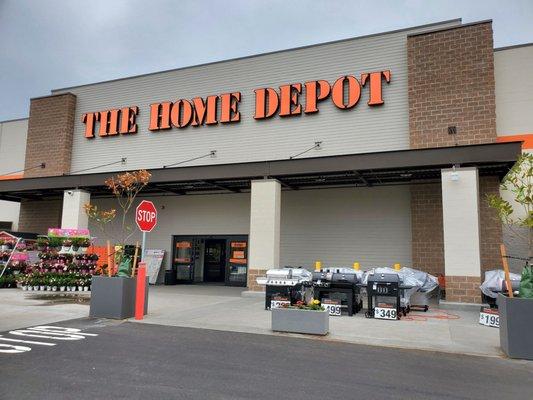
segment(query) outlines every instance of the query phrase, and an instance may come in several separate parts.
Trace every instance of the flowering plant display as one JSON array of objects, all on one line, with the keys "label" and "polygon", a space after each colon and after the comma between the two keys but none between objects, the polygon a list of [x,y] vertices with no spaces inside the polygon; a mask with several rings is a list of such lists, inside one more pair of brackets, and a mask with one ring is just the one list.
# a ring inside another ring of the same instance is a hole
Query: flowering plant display
[{"label": "flowering plant display", "polygon": [[36,242],[37,248],[41,251],[46,249],[49,243],[48,237],[39,237]]},{"label": "flowering plant display", "polygon": [[299,300],[293,305],[287,305],[281,307],[283,308],[292,308],[304,310],[323,311],[324,309],[321,304],[319,300],[314,299],[307,303],[301,300]]}]

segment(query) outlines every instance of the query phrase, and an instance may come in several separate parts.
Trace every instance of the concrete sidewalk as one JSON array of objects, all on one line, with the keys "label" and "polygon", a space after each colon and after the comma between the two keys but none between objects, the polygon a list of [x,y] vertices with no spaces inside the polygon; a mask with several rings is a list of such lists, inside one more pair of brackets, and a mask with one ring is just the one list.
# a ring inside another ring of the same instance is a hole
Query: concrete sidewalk
[{"label": "concrete sidewalk", "polygon": [[76,295],[57,292],[51,292],[49,293],[58,299],[51,301],[48,292],[27,292],[20,289],[0,289],[0,331],[4,331],[22,328],[30,326],[47,324],[72,319],[86,317],[88,316],[89,309],[87,305],[89,297],[87,294]]},{"label": "concrete sidewalk", "polygon": [[[498,357],[503,355],[499,347],[499,329],[482,326],[478,324],[479,312],[455,311],[432,309],[427,312],[412,312],[400,321],[389,321],[364,318],[363,312],[351,317],[330,317],[330,334],[326,337],[318,340],[341,341],[362,344],[466,354]],[[141,321],[134,322],[251,333],[298,336],[298,335],[275,333],[270,330],[270,312],[264,310],[264,298],[241,298],[242,288],[237,288],[210,286],[161,286],[152,288],[149,303],[149,315]]]},{"label": "concrete sidewalk", "polygon": [[[319,340],[336,341],[401,348],[498,357],[503,355],[499,347],[499,329],[485,327],[478,324],[478,313],[466,311],[448,311],[433,309],[428,312],[412,312],[400,321],[390,321],[367,319],[362,312],[352,317],[330,317],[330,334],[323,338],[313,338]],[[192,285],[190,286],[150,286],[149,313],[142,321],[130,320],[133,322],[260,334],[298,336],[300,335],[275,333],[270,330],[270,312],[264,310],[264,298],[241,297],[242,288],[205,285]],[[88,316],[88,303],[81,304],[63,303],[64,299],[55,296],[48,301],[46,295],[14,289],[1,289],[0,294],[0,331]]]}]

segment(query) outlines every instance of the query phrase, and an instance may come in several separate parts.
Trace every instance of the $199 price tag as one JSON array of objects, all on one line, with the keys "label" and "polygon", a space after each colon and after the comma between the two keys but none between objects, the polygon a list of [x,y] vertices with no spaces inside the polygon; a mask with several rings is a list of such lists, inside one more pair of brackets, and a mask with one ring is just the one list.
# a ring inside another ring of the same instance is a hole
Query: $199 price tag
[{"label": "$199 price tag", "polygon": [[499,318],[500,319],[498,312],[496,310],[486,309],[482,309],[480,313],[479,322],[482,325],[499,328],[500,324]]}]

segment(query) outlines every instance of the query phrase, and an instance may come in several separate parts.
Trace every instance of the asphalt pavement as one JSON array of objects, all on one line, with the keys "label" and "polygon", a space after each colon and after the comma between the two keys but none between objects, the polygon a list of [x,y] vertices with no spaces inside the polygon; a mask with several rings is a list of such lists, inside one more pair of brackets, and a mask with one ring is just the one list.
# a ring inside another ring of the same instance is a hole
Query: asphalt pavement
[{"label": "asphalt pavement", "polygon": [[[18,346],[19,353],[0,353],[0,399],[152,399],[289,399],[293,400],[336,399],[528,399],[533,385],[533,364],[502,359],[448,354],[424,351],[394,349],[285,336],[272,336],[92,319],[85,318],[51,324],[55,327],[82,329],[78,335],[73,329],[70,340],[54,339],[56,328],[47,328],[43,331],[27,330],[0,333],[0,345]],[[28,343],[54,343],[54,346]]]}]

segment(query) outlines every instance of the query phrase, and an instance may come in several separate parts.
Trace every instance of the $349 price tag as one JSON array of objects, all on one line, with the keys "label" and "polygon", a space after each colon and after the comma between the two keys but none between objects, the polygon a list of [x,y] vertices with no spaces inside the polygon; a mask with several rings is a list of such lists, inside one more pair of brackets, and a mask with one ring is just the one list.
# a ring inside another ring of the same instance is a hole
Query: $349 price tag
[{"label": "$349 price tag", "polygon": [[397,319],[397,310],[394,308],[376,307],[374,310],[374,318],[380,319],[395,320]]}]

